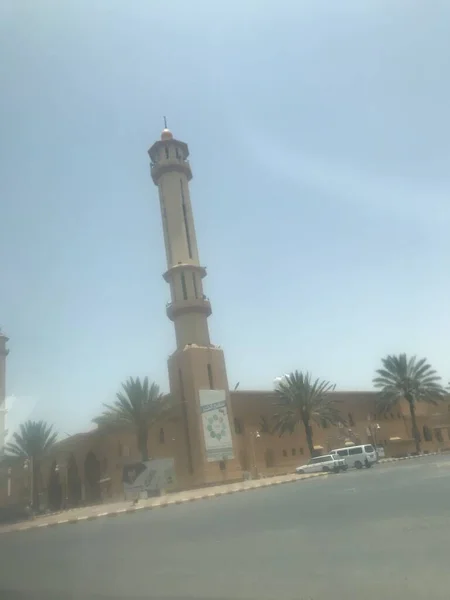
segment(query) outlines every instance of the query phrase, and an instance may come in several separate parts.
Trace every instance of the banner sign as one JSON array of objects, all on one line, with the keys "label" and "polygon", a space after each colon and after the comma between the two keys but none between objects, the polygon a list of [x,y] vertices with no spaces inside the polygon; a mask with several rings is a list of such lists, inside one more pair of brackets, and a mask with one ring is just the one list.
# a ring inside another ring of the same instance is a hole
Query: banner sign
[{"label": "banner sign", "polygon": [[226,401],[226,394],[225,390],[199,390],[200,407],[201,413],[207,460],[209,462],[226,460],[234,458],[232,437],[231,432]]},{"label": "banner sign", "polygon": [[162,490],[169,490],[175,486],[174,458],[162,458],[160,459],[154,459],[144,462],[138,462],[126,465],[123,468],[122,480],[126,497],[134,498],[145,492],[150,495],[154,495]]}]

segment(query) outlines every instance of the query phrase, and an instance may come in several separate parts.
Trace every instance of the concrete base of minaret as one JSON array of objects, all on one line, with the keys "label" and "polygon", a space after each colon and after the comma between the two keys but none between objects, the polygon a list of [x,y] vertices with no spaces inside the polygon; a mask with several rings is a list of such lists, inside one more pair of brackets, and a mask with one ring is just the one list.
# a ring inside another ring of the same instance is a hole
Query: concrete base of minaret
[{"label": "concrete base of minaret", "polygon": [[[193,344],[178,350],[171,355],[168,362],[170,389],[175,402],[180,404],[180,413],[183,424],[184,442],[181,446],[185,449],[182,456],[177,457],[177,473],[183,473],[183,485],[187,485],[192,487],[242,479],[243,473],[237,455],[234,428],[234,421],[231,406],[223,349],[213,346],[204,347]],[[205,396],[204,390],[218,390],[223,390],[226,401],[227,414],[233,448],[233,458],[209,460],[206,446],[200,399],[200,395]]]}]

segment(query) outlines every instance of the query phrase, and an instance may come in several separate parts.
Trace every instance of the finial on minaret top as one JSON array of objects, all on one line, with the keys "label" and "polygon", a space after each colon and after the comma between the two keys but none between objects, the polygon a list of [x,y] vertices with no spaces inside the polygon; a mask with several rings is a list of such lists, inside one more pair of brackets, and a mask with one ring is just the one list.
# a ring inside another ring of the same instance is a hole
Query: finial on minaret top
[{"label": "finial on minaret top", "polygon": [[173,136],[171,132],[167,127],[167,120],[165,116],[164,117],[164,128],[161,134],[161,140],[163,141],[173,139]]}]

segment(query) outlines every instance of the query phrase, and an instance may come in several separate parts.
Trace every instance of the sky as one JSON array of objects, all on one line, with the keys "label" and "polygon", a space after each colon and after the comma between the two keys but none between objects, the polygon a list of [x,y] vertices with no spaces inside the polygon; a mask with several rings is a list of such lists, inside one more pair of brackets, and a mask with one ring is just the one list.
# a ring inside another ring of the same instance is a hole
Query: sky
[{"label": "sky", "polygon": [[450,327],[448,263],[450,254],[450,79],[450,4],[444,0],[309,0],[246,1],[66,0],[4,0],[0,5],[0,293],[0,326],[10,338],[7,367],[8,425],[10,433],[23,419],[45,419],[63,436],[88,429],[104,403],[112,401],[124,378],[147,375],[168,392],[167,358],[175,348],[174,330],[164,311],[170,292],[162,277],[165,261],[157,191],[150,177],[147,150],[160,134],[165,114],[175,137],[188,143],[193,176],[191,193],[201,261],[209,270],[204,289],[212,302],[211,339],[225,349],[230,387],[240,382],[240,389],[271,389],[275,377],[295,369],[308,370],[343,390],[370,389],[373,374],[385,354],[403,352],[427,357],[446,383],[450,377],[448,350]]}]

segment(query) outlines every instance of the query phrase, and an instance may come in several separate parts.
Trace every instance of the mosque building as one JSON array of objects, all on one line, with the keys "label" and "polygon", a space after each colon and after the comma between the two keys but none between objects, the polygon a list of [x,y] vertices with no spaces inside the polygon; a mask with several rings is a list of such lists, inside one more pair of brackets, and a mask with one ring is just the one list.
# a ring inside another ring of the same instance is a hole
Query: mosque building
[{"label": "mosque building", "polygon": [[[176,346],[168,361],[170,396],[174,401],[171,409],[161,421],[152,426],[149,437],[149,455],[153,458],[173,457],[175,468],[175,489],[189,488],[291,472],[310,458],[303,428],[298,426],[292,435],[273,435],[267,425],[276,411],[274,391],[230,390],[223,348],[211,341],[208,320],[212,313],[212,304],[207,295],[206,267],[201,263],[189,186],[192,175],[187,144],[177,139],[166,127],[159,138],[149,149],[151,176],[158,192],[166,259],[164,279],[170,289],[170,299],[165,312],[174,325]],[[49,481],[57,475],[63,490],[62,504],[69,506],[123,497],[122,473],[124,464],[140,459],[134,433],[126,430],[109,433],[99,429],[67,438],[57,443],[50,457],[41,467],[42,493],[48,488]],[[374,443],[382,447],[387,456],[403,456],[415,450],[408,405],[402,403],[391,413],[381,417],[375,411],[375,391],[350,392],[337,391],[333,394],[338,401],[342,417],[342,426],[313,426],[314,452],[325,453],[333,448],[360,443]],[[420,403],[416,407],[418,425],[422,435],[422,446],[426,453],[450,448],[450,415],[447,404],[438,407]],[[4,466],[0,484],[0,506],[25,498],[30,492],[29,477],[20,463],[8,469],[8,486]],[[0,333],[0,436],[4,435],[5,370],[7,337]]]}]

